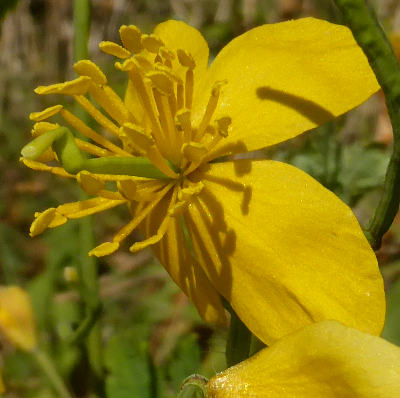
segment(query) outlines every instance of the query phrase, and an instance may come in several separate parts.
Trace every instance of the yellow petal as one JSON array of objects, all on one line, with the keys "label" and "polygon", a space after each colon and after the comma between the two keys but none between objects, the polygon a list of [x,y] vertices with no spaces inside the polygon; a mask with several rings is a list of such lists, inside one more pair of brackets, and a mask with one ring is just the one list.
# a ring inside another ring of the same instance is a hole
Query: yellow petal
[{"label": "yellow petal", "polygon": [[308,175],[292,166],[278,162],[241,160],[233,162],[211,164],[209,171],[197,177],[206,185],[188,208],[190,216],[185,215],[197,256],[213,285],[231,304],[238,315],[251,331],[267,345],[307,324],[326,319],[335,319],[347,325],[372,334],[380,334],[383,325],[385,312],[385,300],[382,280],[375,256],[350,208],[332,193]]},{"label": "yellow petal", "polygon": [[[209,50],[207,42],[199,31],[195,28],[181,21],[169,20],[156,26],[153,32],[165,42],[165,47],[170,50],[184,50],[193,56],[196,66],[194,70],[195,82],[195,90],[202,79],[208,64]],[[173,60],[174,69],[183,80],[184,78],[186,70],[177,60]]]},{"label": "yellow petal", "polygon": [[287,398],[392,398],[397,396],[400,389],[400,348],[395,346],[380,338],[346,327],[335,321],[323,321],[309,326],[283,339],[249,359],[217,375],[208,382],[209,398],[246,398],[250,397]]},{"label": "yellow petal", "polygon": [[[190,253],[186,240],[183,233],[182,226],[180,218],[172,218],[168,226],[167,232],[161,241],[153,245],[152,249],[166,270],[174,281],[195,305],[201,317],[207,322],[222,325],[226,325],[227,319],[218,294],[210,282],[197,262]],[[155,234],[166,213],[169,201],[166,199],[160,202],[150,215],[143,223],[141,228],[147,238]]]},{"label": "yellow petal", "polygon": [[37,346],[34,318],[29,296],[23,289],[14,286],[0,288],[0,330],[10,342],[19,348],[28,351],[32,350]]},{"label": "yellow petal", "polygon": [[324,123],[330,119],[346,112],[364,101],[379,89],[378,84],[365,56],[356,43],[349,28],[312,18],[290,21],[257,27],[232,40],[218,55],[209,68],[204,86],[194,97],[195,103],[194,120],[200,121],[215,81],[227,80],[228,84],[223,89],[215,117],[228,116],[232,118],[231,131],[228,138],[221,141],[218,145],[219,150],[223,145],[226,152],[245,152],[281,142]]}]

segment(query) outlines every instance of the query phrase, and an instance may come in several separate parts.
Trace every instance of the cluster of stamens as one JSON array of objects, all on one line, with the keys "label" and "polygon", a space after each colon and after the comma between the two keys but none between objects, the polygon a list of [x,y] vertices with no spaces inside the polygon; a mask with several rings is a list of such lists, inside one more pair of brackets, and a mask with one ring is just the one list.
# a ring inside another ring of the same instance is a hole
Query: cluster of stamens
[{"label": "cluster of stamens", "polygon": [[[102,42],[99,47],[104,52],[122,59],[115,64],[116,68],[127,73],[129,77],[128,97],[124,103],[108,84],[106,76],[93,62],[86,60],[77,62],[73,67],[80,77],[66,83],[37,87],[37,94],[71,94],[78,103],[96,122],[120,141],[120,146],[97,133],[76,116],[59,105],[31,114],[31,118],[37,122],[33,130],[35,136],[55,128],[56,124],[42,122],[47,118],[59,113],[66,122],[94,143],[89,143],[78,139],[74,139],[81,150],[97,157],[121,157],[144,156],[168,178],[161,180],[152,180],[122,175],[94,174],[83,170],[75,176],[68,175],[62,168],[24,159],[25,164],[30,167],[76,178],[83,189],[96,198],[74,204],[68,204],[36,214],[36,219],[32,226],[31,234],[35,235],[47,228],[60,225],[68,219],[81,217],[83,213],[90,214],[128,202],[138,202],[133,219],[116,234],[111,242],[103,243],[90,253],[97,256],[109,254],[118,248],[121,241],[133,231],[150,213],[162,199],[168,197],[169,203],[167,212],[155,235],[142,242],[137,242],[130,249],[134,252],[160,240],[166,231],[170,217],[176,216],[187,206],[192,196],[198,194],[204,186],[201,182],[193,183],[188,176],[202,164],[210,159],[210,153],[221,139],[229,133],[230,117],[225,117],[215,120],[214,115],[224,82],[215,82],[202,118],[197,125],[193,127],[191,113],[193,104],[195,60],[190,53],[181,49],[171,51],[158,36],[142,34],[136,26],[122,26],[119,31],[123,47],[113,42]],[[105,189],[105,181],[116,181],[117,192]],[[87,92],[106,113],[108,117],[88,100]],[[57,158],[50,149],[44,162]]]}]

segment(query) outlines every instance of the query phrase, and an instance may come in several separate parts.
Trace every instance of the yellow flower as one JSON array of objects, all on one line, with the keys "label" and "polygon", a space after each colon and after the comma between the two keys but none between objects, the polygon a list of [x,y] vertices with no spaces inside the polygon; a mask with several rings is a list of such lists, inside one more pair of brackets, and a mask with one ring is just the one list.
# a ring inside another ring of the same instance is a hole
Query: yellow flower
[{"label": "yellow flower", "polygon": [[0,332],[7,338],[10,343],[23,350],[27,351],[31,351],[35,348],[37,344],[34,318],[29,295],[22,289],[16,286],[11,286],[7,287],[0,287]]},{"label": "yellow flower", "polygon": [[[37,214],[30,231],[33,236],[67,221],[125,204],[129,206],[133,217],[111,240],[93,249],[90,255],[103,256],[114,252],[137,226],[146,238],[131,245],[132,253],[150,245],[173,279],[190,298],[206,321],[224,324],[227,318],[219,296],[224,296],[251,331],[267,344],[309,323],[331,318],[373,334],[381,332],[385,307],[382,281],[374,254],[351,210],[334,195],[305,173],[289,165],[269,160],[212,161],[222,155],[248,152],[284,141],[322,124],[356,106],[380,89],[364,55],[347,28],[311,18],[254,28],[231,41],[208,67],[208,46],[199,32],[183,22],[168,21],[157,26],[152,35],[142,34],[136,26],[121,26],[120,33],[123,46],[110,42],[102,42],[99,49],[122,59],[115,67],[127,73],[129,83],[124,102],[111,89],[103,72],[89,60],[80,61],[73,66],[80,77],[73,81],[35,89],[38,94],[66,94],[72,96],[112,138],[108,139],[94,131],[60,104],[30,115],[36,122],[33,131],[35,140],[23,149],[24,163],[29,167],[75,179],[93,198],[80,202],[64,204]],[[44,121],[57,113],[72,127],[93,141],[89,143],[74,138],[69,130]],[[106,189],[105,182],[116,182],[116,190]],[[46,164],[56,157],[63,167]],[[80,151],[93,155],[85,160]],[[87,92],[99,107],[88,101]]]},{"label": "yellow flower", "polygon": [[209,398],[242,398],[253,397],[286,398],[390,398],[398,396],[400,389],[400,348],[382,339],[344,326],[336,321],[324,321],[306,327],[278,341],[269,348],[263,350],[249,359],[214,376],[207,385]]}]

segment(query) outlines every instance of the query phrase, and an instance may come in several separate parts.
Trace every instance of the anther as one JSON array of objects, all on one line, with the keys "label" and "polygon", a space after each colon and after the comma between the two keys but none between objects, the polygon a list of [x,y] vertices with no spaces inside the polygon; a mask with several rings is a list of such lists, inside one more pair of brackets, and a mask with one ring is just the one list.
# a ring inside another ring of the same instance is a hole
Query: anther
[{"label": "anther", "polygon": [[191,143],[187,143],[183,144],[182,149],[182,153],[186,159],[192,162],[196,163],[200,162],[202,158],[206,155],[208,151],[206,147],[204,145],[197,142],[189,142]]},{"label": "anther", "polygon": [[135,181],[133,180],[123,180],[117,182],[117,186],[118,190],[121,194],[121,195],[127,199],[132,201],[136,199],[135,194],[136,196],[137,189],[137,185]]},{"label": "anther", "polygon": [[143,48],[141,41],[142,33],[141,35],[141,30],[137,27],[133,25],[128,25],[130,26],[122,25],[119,31],[121,40],[123,45],[126,49],[132,53],[136,53],[140,52]]},{"label": "anther", "polygon": [[204,132],[206,128],[209,124],[217,107],[218,102],[222,86],[223,86],[227,83],[225,79],[224,81],[219,81],[215,82],[211,91],[211,95],[204,114],[203,118],[200,123],[198,130],[195,137],[195,141],[200,141],[203,136]]},{"label": "anther", "polygon": [[190,110],[184,108],[180,110],[176,113],[176,118],[182,128],[182,129],[184,133],[184,142],[187,143],[191,140],[191,133],[192,133],[190,117]]},{"label": "anther", "polygon": [[34,92],[40,95],[56,94],[75,95],[81,95],[85,94],[88,90],[92,79],[86,76],[82,76],[69,82],[59,83],[47,86],[40,86],[35,89]]},{"label": "anther", "polygon": [[105,75],[101,70],[96,64],[89,60],[80,60],[73,65],[74,70],[81,76],[86,76],[91,78],[96,84],[103,85],[107,84],[107,79]]},{"label": "anther", "polygon": [[154,139],[141,127],[132,123],[125,123],[121,128],[123,133],[130,137],[135,144],[144,151],[147,151],[154,143]]},{"label": "anther", "polygon": [[164,72],[158,71],[153,71],[155,72],[150,72],[146,74],[146,77],[148,77],[156,88],[163,94],[169,96],[174,94],[174,84],[171,78]]},{"label": "anther", "polygon": [[141,40],[143,47],[152,53],[158,53],[159,48],[164,45],[163,41],[158,37],[156,35],[150,34],[152,35],[143,34]]},{"label": "anther", "polygon": [[192,55],[188,52],[184,50],[180,49],[178,49],[177,52],[178,59],[181,65],[190,69],[191,70],[193,70],[195,68],[196,64],[194,59]]},{"label": "anther", "polygon": [[172,51],[165,47],[160,47],[159,50],[160,55],[165,59],[172,61],[174,58],[175,60],[175,55]]},{"label": "anther", "polygon": [[77,176],[77,180],[82,189],[87,193],[92,196],[97,195],[103,188],[104,190],[105,182],[101,181],[96,178],[90,173],[86,171],[81,171]]},{"label": "anther", "polygon": [[99,45],[99,49],[103,52],[107,54],[112,55],[118,58],[125,59],[130,57],[131,55],[130,51],[127,50],[121,46],[113,42],[107,41],[101,41]]},{"label": "anther", "polygon": [[30,120],[32,120],[38,122],[42,121],[50,117],[55,115],[60,112],[63,108],[63,106],[61,105],[54,105],[56,106],[49,107],[39,112],[34,112],[29,115]]}]

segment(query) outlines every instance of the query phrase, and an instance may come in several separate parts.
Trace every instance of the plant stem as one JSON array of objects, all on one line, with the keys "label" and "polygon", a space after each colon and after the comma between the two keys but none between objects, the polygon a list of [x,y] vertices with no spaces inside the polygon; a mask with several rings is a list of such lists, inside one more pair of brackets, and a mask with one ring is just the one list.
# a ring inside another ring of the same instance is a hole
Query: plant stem
[{"label": "plant stem", "polygon": [[[80,248],[80,260],[78,268],[80,287],[80,293],[85,305],[85,317],[90,318],[92,313],[96,312],[100,305],[98,281],[98,267],[96,259],[88,256],[88,252],[95,246],[95,241],[93,233],[93,221],[91,217],[85,217],[79,222]],[[73,6],[74,12],[74,60],[88,59],[88,46],[90,30],[90,0],[74,0]],[[90,325],[92,328],[88,334],[87,345],[88,358],[93,372],[96,377],[96,384],[103,379],[102,346],[101,327],[100,322],[97,317],[97,321]],[[81,200],[87,199],[87,195],[83,191],[81,194]],[[87,115],[78,115],[84,120]]]},{"label": "plant stem", "polygon": [[232,366],[248,358],[250,354],[250,349],[252,333],[248,330],[246,326],[238,317],[233,309],[229,305],[228,309],[231,315],[231,319],[226,347],[226,359],[228,367]]},{"label": "plant stem", "polygon": [[72,398],[72,395],[69,393],[55,367],[54,364],[48,356],[42,351],[38,349],[32,351],[33,356],[34,356],[44,372],[47,376],[53,387],[57,392],[60,398]]},{"label": "plant stem", "polygon": [[88,46],[90,31],[90,0],[74,0],[73,6],[74,14],[74,61],[76,62],[82,59],[88,59]]},{"label": "plant stem", "polygon": [[380,247],[383,234],[389,229],[399,208],[400,196],[400,66],[395,56],[388,40],[373,11],[364,0],[334,0],[337,6],[343,14],[344,20],[352,31],[356,40],[364,51],[382,89],[385,95],[386,103],[392,125],[394,141],[392,155],[387,169],[382,196],[378,205],[365,233],[371,245],[375,250]]}]

